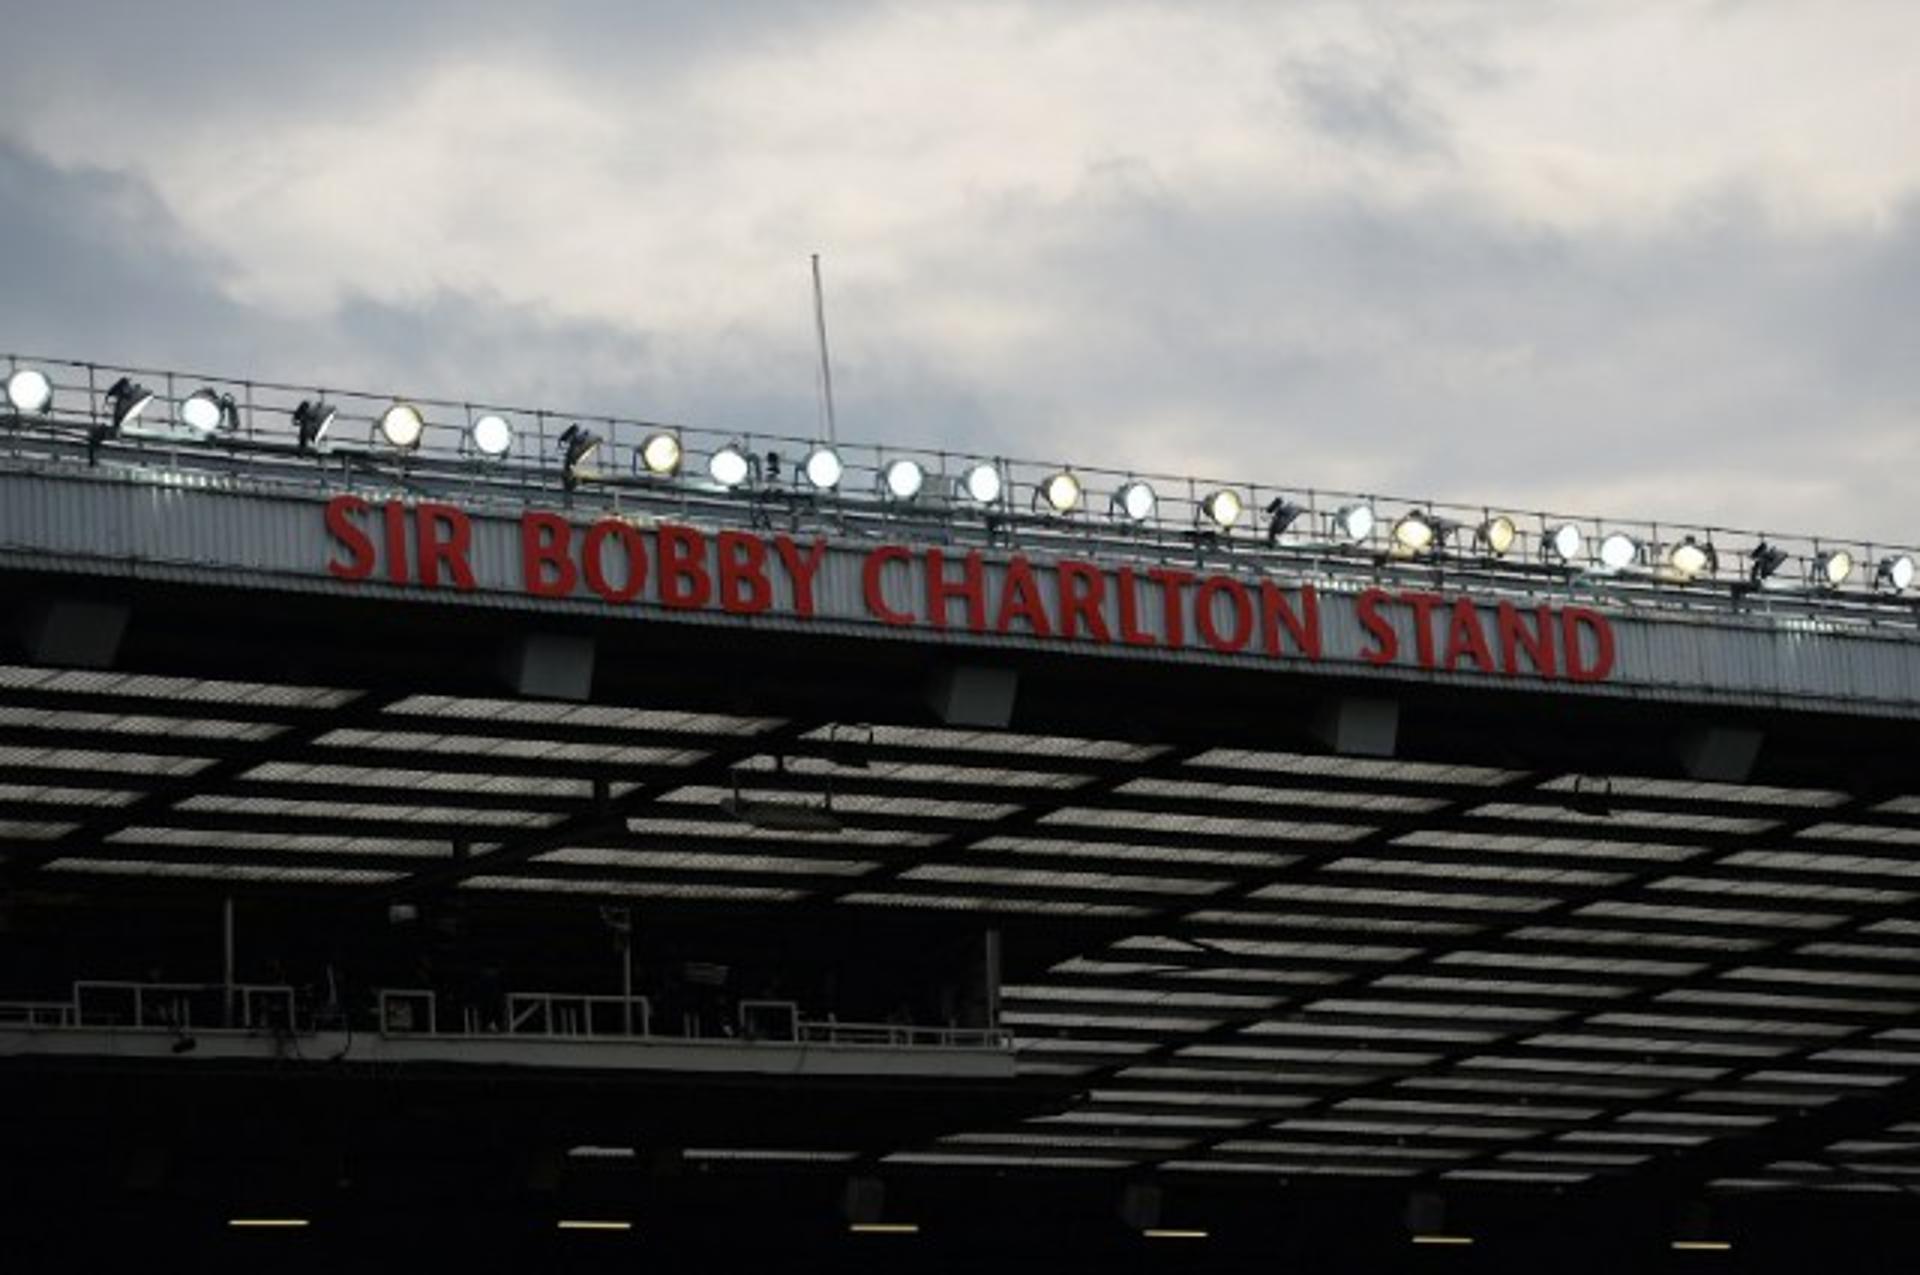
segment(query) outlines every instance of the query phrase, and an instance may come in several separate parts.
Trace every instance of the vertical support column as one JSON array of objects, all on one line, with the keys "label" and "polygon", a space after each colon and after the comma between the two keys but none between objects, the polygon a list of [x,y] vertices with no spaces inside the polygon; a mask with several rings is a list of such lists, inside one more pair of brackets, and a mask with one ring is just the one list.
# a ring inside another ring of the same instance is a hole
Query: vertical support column
[{"label": "vertical support column", "polygon": [[633,1003],[633,913],[631,907],[624,909],[624,924],[621,931],[621,946],[623,962],[622,979],[622,1012],[623,1034],[628,1037],[634,1036]]},{"label": "vertical support column", "polygon": [[998,927],[985,931],[984,946],[986,1026],[989,1031],[998,1031],[1000,1024],[1001,1008],[1002,938]]},{"label": "vertical support column", "polygon": [[235,958],[235,913],[233,896],[228,895],[223,898],[223,969],[224,973],[223,1026],[230,1028],[235,1027],[236,991]]}]

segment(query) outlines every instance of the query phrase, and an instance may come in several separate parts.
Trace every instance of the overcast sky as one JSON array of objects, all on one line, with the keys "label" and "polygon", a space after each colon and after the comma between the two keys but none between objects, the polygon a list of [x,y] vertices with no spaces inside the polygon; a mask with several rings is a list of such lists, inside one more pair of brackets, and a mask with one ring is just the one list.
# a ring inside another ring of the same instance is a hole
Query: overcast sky
[{"label": "overcast sky", "polygon": [[0,58],[0,349],[806,435],[817,419],[807,255],[824,254],[842,435],[1121,467],[1767,529],[1920,541],[1920,4],[1907,0],[1417,0],[1389,3],[541,3],[10,0]]}]

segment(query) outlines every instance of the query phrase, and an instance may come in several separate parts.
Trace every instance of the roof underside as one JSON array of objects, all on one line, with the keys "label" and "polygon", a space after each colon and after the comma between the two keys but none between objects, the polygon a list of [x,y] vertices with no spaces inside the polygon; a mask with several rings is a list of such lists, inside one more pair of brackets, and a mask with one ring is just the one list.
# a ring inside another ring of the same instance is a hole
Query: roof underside
[{"label": "roof underside", "polygon": [[[1151,1170],[1219,1181],[1302,1175],[1589,1190],[1677,1175],[1721,1189],[1902,1190],[1920,1174],[1920,1120],[1908,1119],[1920,1080],[1920,786],[1695,783],[1622,752],[1616,774],[1513,761],[1381,760],[1121,730],[1076,734],[948,729],[911,714],[855,732],[823,717],[601,703],[572,705],[377,688],[0,666],[0,846],[10,887],[91,893],[233,889],[390,898],[427,891],[495,901],[633,901],[653,911],[771,909],[830,920],[966,915],[1007,932],[1004,1022],[1017,1036],[1020,1071],[1078,1095],[1061,1110],[871,1152],[904,1170]],[[720,807],[736,780],[769,799],[821,802],[830,788],[841,832],[800,834],[749,828]],[[755,1148],[746,1159],[812,1162],[803,1148]],[[851,736],[865,765],[842,765]]]}]

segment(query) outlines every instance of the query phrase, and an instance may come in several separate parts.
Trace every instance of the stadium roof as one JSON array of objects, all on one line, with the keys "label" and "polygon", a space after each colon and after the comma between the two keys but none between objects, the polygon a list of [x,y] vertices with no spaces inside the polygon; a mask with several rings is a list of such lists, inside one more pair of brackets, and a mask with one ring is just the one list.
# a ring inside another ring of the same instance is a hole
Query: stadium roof
[{"label": "stadium roof", "polygon": [[[1786,698],[1577,697],[1563,687],[1424,678],[1383,686],[1354,671],[1088,659],[1029,643],[994,656],[1019,676],[1019,702],[1003,728],[968,728],[928,710],[924,689],[953,653],[921,635],[891,644],[780,628],[642,624],[568,613],[565,628],[599,644],[592,702],[553,702],[503,691],[492,642],[525,618],[395,595],[279,591],[257,575],[155,573],[123,544],[124,569],[41,562],[14,544],[3,579],[16,598],[111,598],[135,617],[109,668],[45,667],[24,638],[0,670],[0,875],[17,896],[233,893],[360,900],[624,901],[660,914],[768,914],[845,927],[871,917],[964,917],[1007,935],[1003,1023],[1015,1036],[1020,1083],[1051,1096],[1017,1116],[896,1142],[878,1122],[829,1145],[709,1147],[710,1160],[924,1174],[1089,1173],[1205,1184],[1307,1180],[1596,1193],[1617,1189],[1903,1193],[1920,1177],[1920,798],[1907,693],[1801,707]],[[1398,712],[1390,756],[1330,746],[1324,710],[1354,695],[1392,694]],[[1717,730],[1753,742],[1738,779],[1704,780],[1687,744]],[[1866,599],[1897,672],[1914,682],[1911,603]],[[739,795],[832,812],[828,825],[784,831],[739,818]],[[29,494],[51,465],[39,455],[0,474]]]}]

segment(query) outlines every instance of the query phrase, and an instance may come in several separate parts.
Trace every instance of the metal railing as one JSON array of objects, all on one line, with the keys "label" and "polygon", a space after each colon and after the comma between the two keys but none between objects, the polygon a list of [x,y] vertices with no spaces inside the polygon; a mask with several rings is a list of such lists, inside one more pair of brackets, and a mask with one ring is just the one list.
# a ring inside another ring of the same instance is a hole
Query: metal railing
[{"label": "metal railing", "polygon": [[[485,1006],[467,1005],[458,1024],[443,1024],[439,996],[432,988],[377,988],[373,1003],[376,1031],[387,1036],[431,1035],[651,1041],[697,1040],[703,1043],[784,1043],[871,1047],[1012,1049],[1012,1035],[998,1029],[807,1018],[794,1000],[741,1000],[727,1023],[680,1023],[680,1034],[656,1034],[652,1003],[648,997],[559,992],[512,991],[495,1004],[505,1012],[495,1017]],[[0,1026],[46,1029],[126,1029],[176,1033],[214,1031],[314,1033],[317,1024],[300,1006],[293,986],[281,984],[164,982],[76,979],[69,1000],[0,1000]],[[719,1036],[706,1035],[709,1027],[725,1028]]]},{"label": "metal railing", "polygon": [[506,997],[505,1033],[511,1035],[568,1036],[612,1036],[645,1037],[651,1034],[651,1005],[648,998],[547,992],[511,992]]},{"label": "metal railing", "polygon": [[[1898,581],[1920,549],[1853,539],[1652,522],[1131,471],[1058,462],[860,443],[837,444],[839,482],[821,489],[807,478],[807,458],[822,444],[799,436],[710,430],[642,419],[383,394],[65,360],[0,356],[0,370],[37,369],[52,382],[46,411],[23,412],[0,399],[0,463],[137,468],[198,486],[269,485],[515,507],[564,504],[588,513],[818,531],[853,539],[903,539],[1145,560],[1351,583],[1449,580],[1516,594],[1609,597],[1652,608],[1765,610],[1913,626],[1920,618],[1920,599]],[[300,405],[325,400],[336,412],[325,436],[301,448],[292,420]],[[394,446],[381,431],[382,414],[400,402],[415,408],[422,426],[413,446]],[[153,392],[144,410],[116,429],[113,390],[123,378]],[[889,496],[884,474],[900,460],[919,465],[924,480],[910,500]],[[507,450],[490,457],[474,441],[473,426],[489,415],[507,423]],[[730,487],[709,474],[711,459],[729,448],[739,452],[742,481]],[[647,442],[670,437],[679,463],[662,473],[648,467]],[[1150,484],[1155,497],[1141,518],[1126,515],[1122,495],[1134,483]],[[983,502],[964,490],[969,470],[990,467],[999,490]],[[1080,499],[1065,511],[1046,500],[1051,482],[1071,474]],[[573,426],[594,437],[593,448],[569,464],[563,438]],[[223,404],[211,431],[186,423],[195,402]],[[1394,532],[1413,514],[1432,534],[1413,548]],[[1610,562],[1602,545],[1618,534],[1629,548]],[[1219,493],[1231,493],[1240,513],[1226,520]],[[1370,511],[1364,527],[1343,517],[1357,507]],[[1763,545],[1770,572],[1756,571]]]},{"label": "metal railing", "polygon": [[853,1046],[972,1048],[1006,1051],[1013,1048],[1012,1034],[1001,1029],[921,1026],[893,1023],[842,1022],[830,1019],[824,1021],[802,1020],[799,1024],[799,1039],[802,1043]]},{"label": "metal railing", "polygon": [[295,996],[291,986],[273,984],[173,983],[126,980],[76,980],[70,1005],[71,1025],[79,1027],[115,1026],[142,1029],[183,1031],[192,1028],[232,1027],[247,1030],[293,1026]]}]

